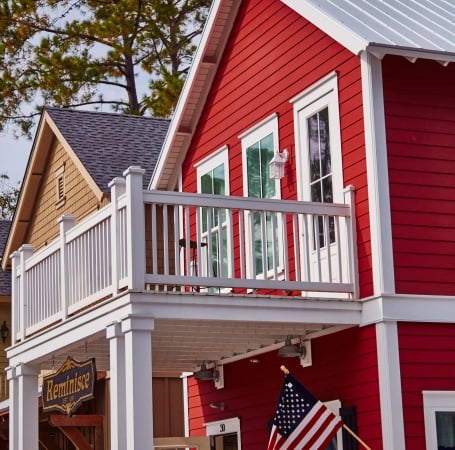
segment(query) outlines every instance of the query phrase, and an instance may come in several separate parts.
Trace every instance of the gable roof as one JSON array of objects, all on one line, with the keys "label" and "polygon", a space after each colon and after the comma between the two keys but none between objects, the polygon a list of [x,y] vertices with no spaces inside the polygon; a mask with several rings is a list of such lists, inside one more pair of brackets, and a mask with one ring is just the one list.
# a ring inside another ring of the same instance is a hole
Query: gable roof
[{"label": "gable roof", "polygon": [[[96,196],[100,200],[105,196],[110,195],[109,183],[117,176],[121,176],[129,166],[141,166],[145,171],[143,183],[146,189],[169,126],[169,120],[139,116],[68,109],[46,108],[41,117],[32,147],[10,233],[5,249],[5,255],[8,256],[22,244],[29,223],[32,217],[33,209],[41,180],[46,170],[48,155],[52,147],[52,142],[56,139],[62,144],[66,152]],[[9,262],[4,260],[1,266],[5,267]]]},{"label": "gable roof", "polygon": [[64,140],[75,154],[101,191],[105,193],[110,193],[108,185],[114,177],[121,176],[124,170],[133,165],[142,167],[146,171],[144,177],[144,189],[148,185],[168,128],[169,120],[165,119],[120,114],[66,109],[46,108],[47,113]]},{"label": "gable roof", "polygon": [[[447,0],[367,0],[275,0],[284,3],[355,54],[367,52],[381,58],[387,54],[397,54],[412,60],[419,58],[433,59],[446,64],[455,61],[455,2]],[[150,185],[152,189],[174,189],[177,183],[179,170],[190,144],[220,61],[239,8],[242,0],[214,0],[209,14],[204,32],[169,128],[167,136],[153,174]]]},{"label": "gable roof", "polygon": [[[0,269],[0,296],[7,296],[11,295],[11,270],[4,270]],[[9,232],[11,221],[7,220],[0,220],[0,259],[3,255],[4,251]]]},{"label": "gable roof", "polygon": [[294,0],[280,0],[347,48],[354,54],[358,54],[364,50],[374,54],[380,58],[388,54],[397,54],[411,58],[423,58],[440,60],[444,62],[455,61],[455,2],[448,0],[380,0]]}]

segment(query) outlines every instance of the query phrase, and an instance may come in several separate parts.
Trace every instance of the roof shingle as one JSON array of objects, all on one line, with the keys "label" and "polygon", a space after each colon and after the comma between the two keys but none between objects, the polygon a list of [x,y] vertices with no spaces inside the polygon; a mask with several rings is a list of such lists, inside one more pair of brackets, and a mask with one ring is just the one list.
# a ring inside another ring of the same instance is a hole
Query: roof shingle
[{"label": "roof shingle", "polygon": [[145,171],[143,182],[144,190],[148,186],[151,176],[168,129],[169,120],[131,115],[85,111],[69,109],[46,108],[47,112],[65,139],[99,187],[104,192],[109,192],[108,185],[114,177],[121,176],[126,169],[131,166],[141,166]]}]

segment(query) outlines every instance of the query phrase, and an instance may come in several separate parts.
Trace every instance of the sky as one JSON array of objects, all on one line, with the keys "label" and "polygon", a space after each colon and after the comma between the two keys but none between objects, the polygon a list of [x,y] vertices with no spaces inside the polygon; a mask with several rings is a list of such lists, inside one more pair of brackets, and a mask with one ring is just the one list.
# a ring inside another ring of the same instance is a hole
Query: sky
[{"label": "sky", "polygon": [[7,174],[11,183],[16,184],[16,182],[22,182],[33,141],[25,138],[22,138],[18,140],[7,134],[0,134],[0,174]]}]

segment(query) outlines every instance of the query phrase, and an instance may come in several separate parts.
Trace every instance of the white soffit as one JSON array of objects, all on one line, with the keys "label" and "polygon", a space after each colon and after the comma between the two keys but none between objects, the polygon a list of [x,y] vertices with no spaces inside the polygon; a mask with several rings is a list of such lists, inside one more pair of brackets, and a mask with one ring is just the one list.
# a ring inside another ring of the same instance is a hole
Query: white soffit
[{"label": "white soffit", "polygon": [[374,53],[384,54],[393,53],[408,56],[412,53],[417,57],[424,57],[442,61],[455,60],[455,1],[451,0],[280,0],[285,4],[307,19],[355,54],[368,50],[374,49]]}]

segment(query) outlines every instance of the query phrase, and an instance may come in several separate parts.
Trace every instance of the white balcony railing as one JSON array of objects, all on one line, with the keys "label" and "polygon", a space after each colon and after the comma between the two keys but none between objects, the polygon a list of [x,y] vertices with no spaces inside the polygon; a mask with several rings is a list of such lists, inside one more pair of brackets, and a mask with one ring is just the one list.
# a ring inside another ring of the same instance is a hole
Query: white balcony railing
[{"label": "white balcony railing", "polygon": [[91,304],[118,294],[122,290],[128,289],[152,292],[232,293],[236,294],[293,295],[297,298],[330,296],[357,297],[357,278],[353,200],[353,191],[349,188],[345,193],[346,204],[325,204],[291,201],[213,196],[198,194],[142,190],[142,169],[132,167],[125,172],[125,178],[115,178],[111,184],[111,204],[73,227],[73,217],[66,215],[60,219],[60,237],[45,248],[34,253],[31,245],[24,245],[13,256],[13,276],[12,333],[14,342],[80,311]]}]

